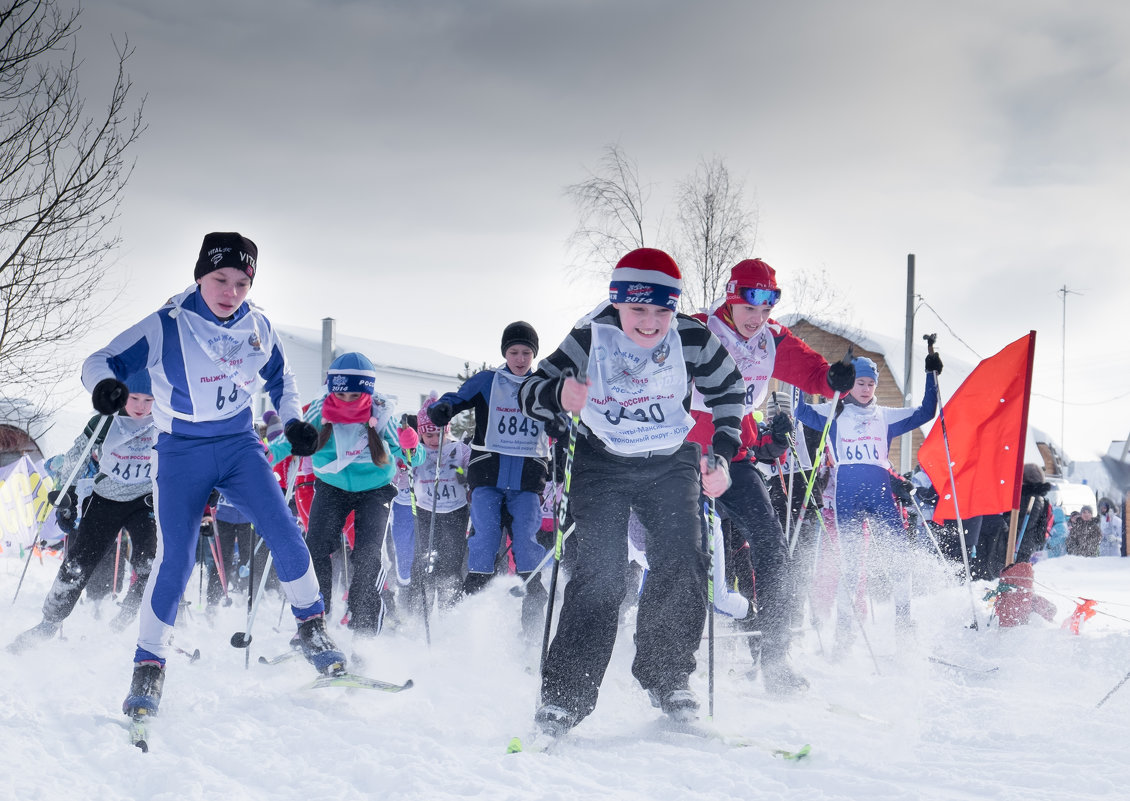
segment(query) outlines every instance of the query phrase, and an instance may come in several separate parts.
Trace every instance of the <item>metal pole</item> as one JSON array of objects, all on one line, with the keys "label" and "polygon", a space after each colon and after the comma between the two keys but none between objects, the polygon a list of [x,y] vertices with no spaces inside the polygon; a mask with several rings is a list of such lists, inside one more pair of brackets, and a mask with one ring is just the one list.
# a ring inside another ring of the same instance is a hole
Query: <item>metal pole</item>
[{"label": "metal pole", "polygon": [[[907,254],[907,284],[905,330],[904,378],[903,385],[903,408],[909,408],[912,404],[914,321],[915,271],[915,254]],[[913,433],[909,432],[900,437],[900,472],[906,474],[914,468],[912,461],[913,441]]]}]

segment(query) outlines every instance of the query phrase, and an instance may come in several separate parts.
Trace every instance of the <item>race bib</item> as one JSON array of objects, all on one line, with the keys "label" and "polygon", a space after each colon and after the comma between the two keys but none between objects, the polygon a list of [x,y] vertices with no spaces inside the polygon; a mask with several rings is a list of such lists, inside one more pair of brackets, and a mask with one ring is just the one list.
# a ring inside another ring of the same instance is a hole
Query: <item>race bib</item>
[{"label": "race bib", "polygon": [[269,354],[265,352],[258,317],[255,313],[247,314],[231,327],[217,325],[190,311],[182,310],[176,315],[194,415],[173,414],[178,417],[195,421],[227,419],[236,415],[249,405],[258,371],[264,367],[269,359]]},{"label": "race bib", "polygon": [[158,432],[149,416],[143,420],[120,416],[115,416],[103,442],[99,462],[99,472],[115,481],[125,484],[142,484],[152,479],[152,451],[157,439]]},{"label": "race bib", "polygon": [[494,370],[494,377],[490,394],[488,423],[483,448],[488,451],[520,457],[546,458],[549,454],[549,442],[542,423],[527,417],[521,413],[518,401],[518,391],[525,378],[517,376],[501,368]]},{"label": "race bib", "polygon": [[450,443],[443,446],[443,458],[437,483],[436,468],[436,451],[429,451],[423,464],[414,469],[417,508],[431,511],[434,503],[436,513],[450,512],[461,508],[467,504],[467,492],[465,484],[458,480],[457,469],[463,466],[466,447],[458,443]]},{"label": "race bib", "polygon": [[840,465],[859,464],[875,465],[885,469],[889,469],[887,434],[887,422],[881,410],[873,406],[869,409],[847,406],[837,420],[837,433],[836,454]]},{"label": "race bib", "polygon": [[654,349],[639,348],[618,326],[591,323],[592,341],[589,357],[589,398],[581,413],[582,420],[614,453],[633,454],[672,449],[683,443],[694,422],[683,404],[687,388],[688,376],[679,336],[674,324],[660,344]]}]

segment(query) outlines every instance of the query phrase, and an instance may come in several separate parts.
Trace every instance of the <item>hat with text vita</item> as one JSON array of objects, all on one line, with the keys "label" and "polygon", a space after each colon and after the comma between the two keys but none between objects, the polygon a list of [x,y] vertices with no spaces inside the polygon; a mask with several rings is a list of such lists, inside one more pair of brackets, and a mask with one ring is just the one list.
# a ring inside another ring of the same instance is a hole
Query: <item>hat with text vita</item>
[{"label": "hat with text vita", "polygon": [[676,311],[682,288],[681,272],[673,258],[664,251],[651,248],[639,248],[628,253],[620,259],[612,273],[610,284],[610,302],[617,303],[655,305]]},{"label": "hat with text vita", "polygon": [[866,378],[870,378],[874,381],[878,381],[877,365],[873,360],[867,357],[856,357],[852,362],[855,372],[855,379]]},{"label": "hat with text vita", "polygon": [[538,335],[532,325],[524,321],[516,321],[506,326],[503,332],[501,340],[501,347],[502,355],[505,356],[508,349],[514,345],[525,345],[531,348],[536,357],[539,347]]},{"label": "hat with text vita", "polygon": [[726,303],[757,305],[776,305],[780,298],[781,293],[776,278],[775,270],[763,260],[755,258],[741,261],[732,267],[730,278],[726,285]]},{"label": "hat with text vita", "polygon": [[327,372],[326,386],[328,391],[332,393],[348,393],[357,392],[372,395],[375,390],[375,367],[367,357],[357,352],[348,352],[337,357],[331,364]]},{"label": "hat with text vita", "polygon": [[251,240],[235,232],[214,232],[205,235],[194,270],[194,279],[198,280],[208,273],[225,268],[234,268],[245,274],[253,281],[256,273],[257,247]]}]

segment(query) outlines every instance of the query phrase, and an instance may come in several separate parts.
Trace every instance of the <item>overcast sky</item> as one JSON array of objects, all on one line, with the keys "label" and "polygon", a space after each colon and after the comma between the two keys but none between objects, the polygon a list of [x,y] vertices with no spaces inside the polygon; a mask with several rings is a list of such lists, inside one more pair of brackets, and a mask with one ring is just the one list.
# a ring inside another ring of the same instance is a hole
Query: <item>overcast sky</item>
[{"label": "overcast sky", "polygon": [[238,230],[259,243],[260,271],[251,295],[276,322],[315,328],[329,315],[349,334],[431,347],[478,362],[497,363],[500,329],[514,318],[535,324],[546,354],[607,287],[569,280],[565,244],[578,219],[562,188],[584,178],[607,144],[618,143],[639,166],[655,215],[671,216],[674,187],[703,160],[721,156],[759,214],[757,252],[782,274],[826,270],[860,325],[896,337],[904,330],[907,253],[917,254],[917,290],[933,308],[918,311],[917,332],[938,331],[941,354],[977,361],[946,327],[984,358],[1032,329],[1038,329],[1033,419],[1059,434],[1064,285],[1074,292],[1067,300],[1066,443],[1074,458],[1087,458],[1130,433],[1130,352],[1126,345],[1130,122],[1130,7],[1122,2],[837,2],[661,2],[638,0],[498,0],[401,2],[299,0],[96,0],[82,12],[83,89],[93,103],[110,90],[111,35],[137,48],[128,65],[148,123],[119,221],[124,242],[109,282],[115,297],[94,347],[187,285],[202,235],[209,230]]}]

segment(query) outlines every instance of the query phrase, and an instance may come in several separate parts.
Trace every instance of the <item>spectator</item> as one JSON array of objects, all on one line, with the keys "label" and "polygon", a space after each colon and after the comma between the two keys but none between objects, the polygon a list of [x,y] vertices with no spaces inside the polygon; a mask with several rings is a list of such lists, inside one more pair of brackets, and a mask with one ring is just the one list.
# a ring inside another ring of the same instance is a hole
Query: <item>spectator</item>
[{"label": "spectator", "polygon": [[1072,515],[1066,546],[1066,554],[1089,557],[1097,557],[1103,535],[1098,520],[1093,517],[1093,511],[1090,506],[1082,506],[1078,516]]},{"label": "spectator", "polygon": [[1111,501],[1104,498],[1099,504],[1099,520],[1102,539],[1099,548],[1099,556],[1109,556],[1120,557],[1123,552],[1123,521],[1118,515]]}]

